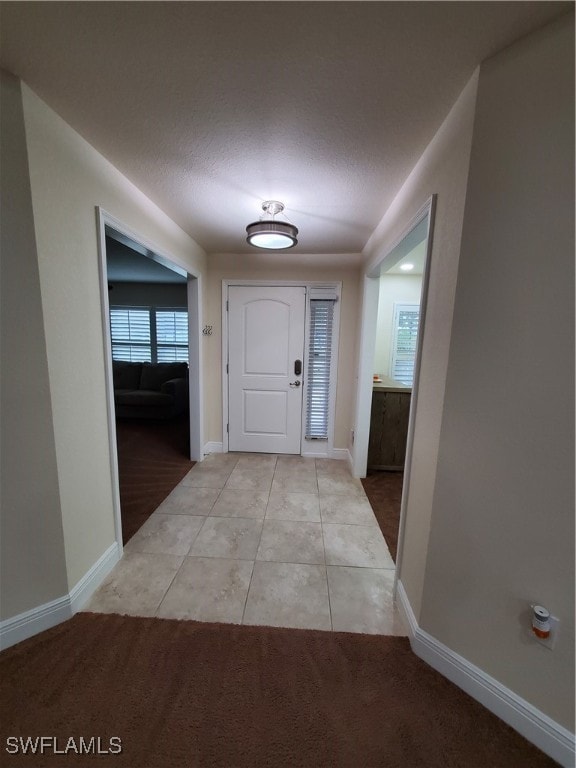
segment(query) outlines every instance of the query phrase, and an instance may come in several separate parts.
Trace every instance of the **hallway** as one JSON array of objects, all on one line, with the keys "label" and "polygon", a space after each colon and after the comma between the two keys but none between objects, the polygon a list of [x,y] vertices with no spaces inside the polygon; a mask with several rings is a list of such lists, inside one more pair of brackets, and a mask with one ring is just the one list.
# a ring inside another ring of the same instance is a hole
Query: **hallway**
[{"label": "hallway", "polygon": [[88,604],[86,611],[209,621],[395,635],[406,635],[392,599],[395,566],[360,481],[353,478],[343,461],[264,454],[212,454],[191,470],[124,547],[124,556]]}]

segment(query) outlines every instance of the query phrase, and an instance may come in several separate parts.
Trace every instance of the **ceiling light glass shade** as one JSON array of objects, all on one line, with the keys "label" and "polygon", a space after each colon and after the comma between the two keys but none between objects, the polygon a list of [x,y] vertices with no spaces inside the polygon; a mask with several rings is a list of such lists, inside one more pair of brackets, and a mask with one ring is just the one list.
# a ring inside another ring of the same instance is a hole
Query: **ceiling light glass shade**
[{"label": "ceiling light glass shade", "polygon": [[291,248],[297,244],[297,239],[298,231],[297,227],[289,223],[270,220],[253,222],[246,227],[247,237],[247,242],[252,245],[259,248],[277,250]]}]

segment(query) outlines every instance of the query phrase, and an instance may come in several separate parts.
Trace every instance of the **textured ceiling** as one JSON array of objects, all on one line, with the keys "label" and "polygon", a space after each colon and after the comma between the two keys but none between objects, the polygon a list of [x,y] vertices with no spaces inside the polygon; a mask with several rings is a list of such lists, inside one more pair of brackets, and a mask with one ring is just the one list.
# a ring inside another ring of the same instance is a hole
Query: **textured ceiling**
[{"label": "textured ceiling", "polygon": [[245,225],[259,217],[261,200],[278,199],[285,203],[287,218],[300,228],[300,253],[336,253],[359,252],[480,61],[573,7],[571,2],[500,2],[1,2],[0,62],[3,68],[15,73],[209,252],[239,252],[251,250],[245,242]]}]

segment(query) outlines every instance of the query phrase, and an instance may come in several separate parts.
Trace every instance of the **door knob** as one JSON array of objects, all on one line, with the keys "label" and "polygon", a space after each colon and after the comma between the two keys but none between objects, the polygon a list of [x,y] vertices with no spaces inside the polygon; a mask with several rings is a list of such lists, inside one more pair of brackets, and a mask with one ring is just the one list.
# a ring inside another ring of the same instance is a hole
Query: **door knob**
[{"label": "door knob", "polygon": [[298,380],[294,382],[292,382],[288,385],[291,387],[299,387],[301,386],[301,382]]}]

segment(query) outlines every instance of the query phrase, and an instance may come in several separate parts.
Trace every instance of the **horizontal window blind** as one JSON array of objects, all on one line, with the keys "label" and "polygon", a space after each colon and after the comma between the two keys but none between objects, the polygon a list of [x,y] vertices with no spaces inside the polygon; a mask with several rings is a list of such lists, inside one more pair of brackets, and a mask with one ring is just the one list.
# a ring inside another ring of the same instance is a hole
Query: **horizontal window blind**
[{"label": "horizontal window blind", "polygon": [[414,369],[417,347],[420,313],[419,305],[396,304],[394,315],[394,337],[391,373],[392,378],[408,386],[413,386]]},{"label": "horizontal window blind", "polygon": [[307,392],[306,415],[306,439],[328,439],[329,410],[330,394],[330,377],[333,335],[334,299],[310,299],[310,320],[308,346]]},{"label": "horizontal window blind", "polygon": [[175,343],[183,345],[187,345],[188,341],[188,315],[186,311],[157,309],[156,312],[156,319],[157,339],[158,343]]},{"label": "horizontal window blind", "polygon": [[110,321],[113,359],[132,362],[188,362],[188,314],[186,310],[148,307],[126,307],[116,306],[110,308]]},{"label": "horizontal window blind", "polygon": [[148,309],[141,308],[117,307],[110,310],[110,321],[113,359],[134,362],[150,362],[152,358],[152,352],[150,326],[150,314]]},{"label": "horizontal window blind", "polygon": [[151,348],[139,347],[135,346],[112,344],[112,356],[114,360],[132,362],[152,362]]},{"label": "horizontal window blind", "polygon": [[166,345],[158,345],[157,350],[157,362],[188,362],[188,347],[178,347]]},{"label": "horizontal window blind", "polygon": [[158,309],[155,311],[156,329],[157,357],[158,362],[188,362],[188,312],[181,310]]}]

